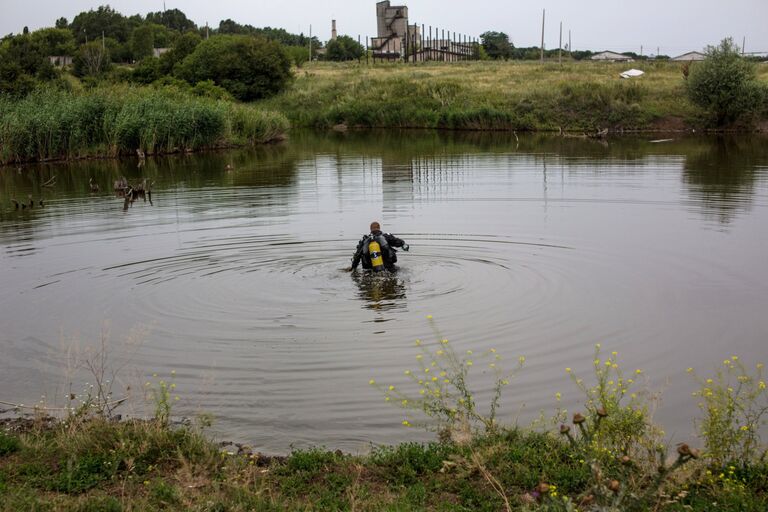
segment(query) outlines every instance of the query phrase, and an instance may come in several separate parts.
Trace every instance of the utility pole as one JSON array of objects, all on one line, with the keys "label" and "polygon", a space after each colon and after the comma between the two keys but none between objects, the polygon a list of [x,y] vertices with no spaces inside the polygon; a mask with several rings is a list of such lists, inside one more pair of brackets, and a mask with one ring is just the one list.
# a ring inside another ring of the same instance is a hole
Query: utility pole
[{"label": "utility pole", "polygon": [[568,35],[568,41],[569,57],[572,57],[572,50],[571,35],[571,31],[569,28]]},{"label": "utility pole", "polygon": [[640,50],[640,57],[644,56],[643,55],[643,45],[641,45]]},{"label": "utility pole", "polygon": [[562,22],[561,20],[560,25],[559,45],[558,60],[559,64],[562,65]]},{"label": "utility pole", "polygon": [[545,9],[543,9],[542,20],[541,44],[540,53],[540,59],[543,64],[544,61],[544,42],[545,20]]},{"label": "utility pole", "polygon": [[206,39],[209,39],[209,26],[207,21],[206,24]]},{"label": "utility pole", "polygon": [[309,32],[309,61],[311,64],[312,60],[312,26],[310,23]]},{"label": "utility pole", "polygon": [[742,57],[746,56],[745,55],[745,36],[743,36],[742,53]]}]

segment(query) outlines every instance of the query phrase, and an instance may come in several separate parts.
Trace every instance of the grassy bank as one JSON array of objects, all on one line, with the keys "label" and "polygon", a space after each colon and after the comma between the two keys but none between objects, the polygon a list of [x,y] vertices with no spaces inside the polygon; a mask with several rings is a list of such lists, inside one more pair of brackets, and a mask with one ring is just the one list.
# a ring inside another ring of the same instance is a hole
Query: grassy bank
[{"label": "grassy bank", "polygon": [[[290,89],[267,102],[270,108],[283,112],[295,126],[324,127],[345,124],[349,126],[465,129],[488,130],[556,130],[589,131],[606,128],[617,130],[683,129],[702,126],[703,112],[690,103],[685,93],[681,63],[649,62],[626,64],[575,62],[565,64],[512,61],[406,65],[310,64],[298,72],[296,81]],[[617,75],[630,67],[642,68],[647,74],[637,79],[623,80]],[[768,83],[768,66],[759,66],[759,80]]]},{"label": "grassy bank", "polygon": [[153,422],[111,422],[100,418],[83,423],[48,425],[31,421],[22,432],[0,432],[0,510],[71,510],[78,511],[173,510],[225,511],[252,510],[389,510],[496,511],[508,509],[549,510],[703,510],[765,511],[768,506],[768,465],[764,462],[747,466],[715,467],[696,460],[658,486],[635,461],[624,462],[609,455],[591,464],[561,436],[512,429],[476,438],[470,444],[434,443],[424,445],[411,443],[377,449],[367,456],[354,456],[320,449],[294,452],[285,458],[264,457],[230,445],[223,448],[190,428],[172,429]]},{"label": "grassy bank", "polygon": [[21,100],[0,99],[0,163],[134,155],[139,148],[147,154],[155,154],[262,143],[281,137],[289,126],[284,116],[251,106],[187,95],[172,90],[115,86],[80,92],[66,92],[50,89],[41,90]]},{"label": "grassy bank", "polygon": [[[214,442],[204,434],[205,417],[195,426],[171,426],[173,384],[146,382],[146,392],[155,405],[154,419],[118,421],[111,417],[115,404],[110,394],[70,396],[72,406],[63,420],[53,420],[39,411],[36,416],[0,421],[0,510],[68,510],[79,511],[172,510],[222,511],[261,510],[479,511],[524,510],[561,511],[680,511],[687,510],[764,511],[768,506],[768,462],[760,434],[766,425],[766,389],[762,363],[748,368],[735,356],[725,360],[711,377],[698,377],[693,368],[687,371],[700,385],[694,395],[703,413],[697,422],[701,449],[682,443],[671,447],[660,428],[651,421],[650,394],[637,389],[642,370],[623,375],[615,351],[606,357],[596,346],[593,375],[582,378],[565,369],[586,400],[573,415],[561,409],[529,428],[504,427],[494,420],[501,393],[526,360],[521,356],[514,372],[503,372],[501,356],[492,349],[486,354],[457,351],[444,339],[433,343],[416,342],[418,368],[404,372],[406,383],[393,385],[370,384],[379,388],[388,402],[406,410],[405,430],[427,416],[426,426],[437,427],[439,441],[426,444],[404,443],[391,447],[377,447],[360,456],[322,449],[299,450],[283,457],[262,456],[246,446]],[[490,373],[498,380],[487,414],[469,386],[474,379]]]}]

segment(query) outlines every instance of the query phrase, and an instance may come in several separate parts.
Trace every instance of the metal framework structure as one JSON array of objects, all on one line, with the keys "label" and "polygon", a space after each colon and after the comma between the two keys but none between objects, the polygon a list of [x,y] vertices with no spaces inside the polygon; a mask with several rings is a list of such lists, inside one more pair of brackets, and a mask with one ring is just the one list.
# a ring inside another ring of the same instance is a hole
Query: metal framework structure
[{"label": "metal framework structure", "polygon": [[373,60],[414,62],[437,61],[447,62],[478,59],[478,39],[457,32],[421,24],[409,24],[408,6],[392,6],[389,0],[376,3],[377,21],[377,37],[371,38],[371,43],[367,50],[371,52]]}]

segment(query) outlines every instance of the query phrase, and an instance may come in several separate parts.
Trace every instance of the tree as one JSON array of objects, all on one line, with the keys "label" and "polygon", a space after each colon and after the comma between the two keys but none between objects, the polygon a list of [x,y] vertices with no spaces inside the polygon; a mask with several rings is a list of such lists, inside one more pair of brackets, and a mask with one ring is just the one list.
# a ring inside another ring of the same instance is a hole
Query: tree
[{"label": "tree", "polygon": [[86,38],[91,41],[102,36],[102,32],[105,37],[111,37],[122,43],[128,42],[131,25],[136,23],[136,19],[130,24],[128,19],[108,6],[100,6],[96,11],[92,10],[78,14],[73,20],[69,27],[79,44],[86,42]]},{"label": "tree", "polygon": [[187,32],[178,37],[169,51],[160,56],[160,68],[164,74],[170,74],[173,70],[175,65],[182,61],[193,52],[202,39],[196,32]]},{"label": "tree", "polygon": [[214,37],[200,43],[190,55],[177,65],[175,75],[193,85],[201,81],[212,80],[216,85],[224,88],[236,98],[242,101],[249,101],[270,96],[286,87],[291,78],[291,62],[286,52],[280,44],[249,36],[228,35]]},{"label": "tree", "polygon": [[688,95],[692,102],[706,110],[718,127],[740,120],[745,120],[758,111],[766,95],[766,89],[757,82],[754,65],[741,57],[738,48],[731,38],[726,38],[717,47],[709,46],[706,51],[707,57],[703,62],[693,65],[686,83]]},{"label": "tree", "polygon": [[110,66],[110,60],[109,53],[103,46],[101,41],[96,42],[90,42],[81,46],[73,61],[74,74],[81,77],[89,76],[96,77],[107,71]]},{"label": "tree", "polygon": [[146,24],[135,28],[131,35],[130,43],[133,59],[137,60],[137,61],[153,55],[153,49],[155,48],[154,35],[154,31],[151,25]]},{"label": "tree", "polygon": [[38,44],[42,53],[47,56],[73,55],[76,50],[74,37],[69,30],[58,28],[47,28],[36,31],[31,34],[32,41]]},{"label": "tree", "polygon": [[3,44],[2,60],[13,62],[20,68],[21,72],[33,76],[41,74],[48,75],[51,67],[45,47],[40,40],[36,39],[30,34],[11,37]]},{"label": "tree", "polygon": [[328,42],[326,49],[326,59],[332,61],[346,61],[360,59],[364,54],[364,48],[350,36],[343,35],[334,40]]},{"label": "tree", "polygon": [[193,21],[189,20],[183,12],[177,9],[172,9],[160,12],[148,13],[146,17],[146,21],[155,24],[163,25],[169,29],[177,31],[181,33],[189,31],[193,31],[197,30],[197,26]]},{"label": "tree", "polygon": [[67,29],[68,27],[68,22],[67,18],[63,17],[61,17],[56,20],[55,24],[55,28],[60,29]]},{"label": "tree", "polygon": [[514,48],[510,42],[507,34],[503,32],[488,31],[480,35],[483,48],[490,59],[506,59],[511,58]]}]

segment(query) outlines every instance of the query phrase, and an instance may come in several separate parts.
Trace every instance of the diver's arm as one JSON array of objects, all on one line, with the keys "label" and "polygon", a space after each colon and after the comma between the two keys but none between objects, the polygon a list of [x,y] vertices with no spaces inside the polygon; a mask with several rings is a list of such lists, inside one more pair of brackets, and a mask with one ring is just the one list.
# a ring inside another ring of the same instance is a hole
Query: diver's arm
[{"label": "diver's arm", "polygon": [[386,239],[388,244],[393,247],[400,247],[407,251],[408,251],[408,246],[405,241],[389,233],[385,233],[384,235]]},{"label": "diver's arm", "polygon": [[359,242],[356,249],[355,253],[352,259],[351,265],[348,270],[351,271],[355,270],[358,266],[361,260],[363,252],[363,248],[365,237],[363,237]]}]

